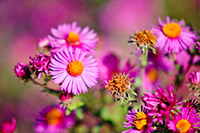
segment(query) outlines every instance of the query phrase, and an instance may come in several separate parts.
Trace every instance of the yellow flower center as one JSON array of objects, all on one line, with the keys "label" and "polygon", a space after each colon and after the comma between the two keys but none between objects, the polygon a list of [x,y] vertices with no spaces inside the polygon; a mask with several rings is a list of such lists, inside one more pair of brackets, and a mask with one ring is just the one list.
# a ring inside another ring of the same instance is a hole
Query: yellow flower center
[{"label": "yellow flower center", "polygon": [[82,74],[84,67],[82,63],[83,62],[77,61],[79,60],[75,61],[73,59],[73,61],[69,63],[67,67],[67,71],[70,75],[74,76],[78,76]]},{"label": "yellow flower center", "polygon": [[145,127],[147,124],[147,117],[145,113],[143,112],[138,112],[135,117],[134,124],[136,128],[140,131],[145,129]]},{"label": "yellow flower center", "polygon": [[165,35],[171,38],[173,38],[178,37],[181,32],[181,26],[176,23],[170,22],[172,23],[165,24],[162,28],[163,31]]},{"label": "yellow flower center", "polygon": [[79,45],[80,43],[79,35],[78,34],[74,32],[70,32],[67,38],[66,37],[66,41],[70,44],[68,45]]},{"label": "yellow flower center", "polygon": [[181,121],[180,119],[176,125],[176,127],[180,132],[181,133],[185,133],[190,129],[191,125],[188,121],[189,120],[183,119],[181,119]]},{"label": "yellow flower center", "polygon": [[155,69],[151,69],[148,73],[149,80],[152,82],[155,82],[158,77],[158,73]]},{"label": "yellow flower center", "polygon": [[52,125],[56,125],[60,123],[61,119],[63,118],[63,114],[60,110],[56,109],[53,109],[49,112],[48,112],[45,118],[46,118],[48,124]]}]

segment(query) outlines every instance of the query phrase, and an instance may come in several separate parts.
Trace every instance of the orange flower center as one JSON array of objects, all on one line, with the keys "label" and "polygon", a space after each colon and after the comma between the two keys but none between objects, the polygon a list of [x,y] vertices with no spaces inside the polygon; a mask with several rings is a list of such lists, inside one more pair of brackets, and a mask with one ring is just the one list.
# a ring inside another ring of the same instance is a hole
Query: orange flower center
[{"label": "orange flower center", "polygon": [[184,119],[181,119],[181,121],[180,119],[176,125],[176,127],[180,132],[181,133],[185,133],[190,129],[191,125],[188,120]]},{"label": "orange flower center", "polygon": [[67,38],[66,37],[66,41],[70,44],[69,45],[75,46],[73,45],[79,45],[80,43],[79,35],[78,34],[74,32],[70,32]]},{"label": "orange flower center", "polygon": [[155,35],[153,35],[151,31],[147,30],[141,30],[143,31],[136,32],[134,36],[133,35],[133,40],[132,41],[136,43],[137,46],[150,44],[153,48],[155,44],[157,39]]},{"label": "orange flower center", "polygon": [[55,125],[59,124],[62,118],[63,118],[63,114],[60,110],[56,109],[52,109],[51,111],[47,113],[46,117],[47,123],[51,125]]},{"label": "orange flower center", "polygon": [[149,80],[152,82],[155,82],[158,77],[158,73],[155,69],[151,69],[148,73]]},{"label": "orange flower center", "polygon": [[133,123],[135,126],[139,131],[144,130],[146,125],[147,125],[147,117],[145,113],[143,112],[138,112],[135,117],[135,119]]},{"label": "orange flower center", "polygon": [[171,38],[174,38],[179,36],[181,32],[181,26],[176,23],[170,22],[172,23],[165,24],[162,28],[163,31],[165,35]]},{"label": "orange flower center", "polygon": [[75,61],[73,59],[73,61],[69,63],[67,67],[67,71],[70,75],[74,76],[78,76],[82,74],[84,67],[82,63],[83,62],[77,61],[79,60]]}]

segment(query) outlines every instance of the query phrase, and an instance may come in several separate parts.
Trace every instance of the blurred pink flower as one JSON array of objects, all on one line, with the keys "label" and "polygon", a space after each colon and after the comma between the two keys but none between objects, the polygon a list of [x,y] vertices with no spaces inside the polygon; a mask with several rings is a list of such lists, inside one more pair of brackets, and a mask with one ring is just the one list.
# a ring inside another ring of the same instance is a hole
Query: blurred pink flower
[{"label": "blurred pink flower", "polygon": [[3,133],[14,133],[14,132],[16,128],[16,122],[15,118],[10,119],[12,120],[7,120],[7,119],[2,121],[0,124],[0,132]]},{"label": "blurred pink flower", "polygon": [[60,107],[60,105],[49,105],[41,110],[38,117],[37,116],[35,127],[35,131],[38,133],[59,133],[63,132],[67,129],[72,128],[75,122],[74,118],[75,116],[74,112],[72,112],[68,115],[66,115],[66,109]]},{"label": "blurred pink flower", "polygon": [[101,12],[99,20],[100,22],[100,26],[107,32],[114,34],[118,33],[124,35],[130,35],[134,30],[138,30],[143,27],[150,26],[153,21],[154,12],[153,7],[153,6],[157,3],[153,1],[141,0],[111,0],[102,10],[102,14]]}]

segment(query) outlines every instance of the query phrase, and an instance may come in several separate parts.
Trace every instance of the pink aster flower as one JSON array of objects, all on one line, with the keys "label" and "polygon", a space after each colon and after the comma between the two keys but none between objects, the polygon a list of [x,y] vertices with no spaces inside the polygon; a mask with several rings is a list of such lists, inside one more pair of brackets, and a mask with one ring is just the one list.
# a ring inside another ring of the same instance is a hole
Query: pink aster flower
[{"label": "pink aster flower", "polygon": [[151,116],[150,118],[147,114],[147,109],[142,106],[141,105],[141,109],[136,111],[132,108],[132,109],[128,111],[128,114],[126,114],[126,118],[128,121],[123,123],[126,125],[122,127],[126,127],[131,128],[127,130],[122,132],[123,133],[151,133],[153,131],[152,127]]},{"label": "pink aster flower", "polygon": [[81,28],[80,26],[77,26],[77,22],[73,22],[72,24],[65,24],[59,25],[57,29],[52,28],[51,31],[51,32],[53,36],[48,36],[50,42],[51,50],[52,53],[56,53],[56,52],[64,50],[64,49],[69,47],[76,48],[80,48],[88,52],[93,53],[93,50],[96,46],[98,41],[97,34],[93,31],[95,30],[90,30],[90,28],[88,26],[82,29]]},{"label": "pink aster flower", "polygon": [[12,120],[7,120],[7,119],[2,121],[0,124],[0,132],[3,133],[14,133],[14,132],[16,128],[16,122],[15,118],[12,118]]},{"label": "pink aster flower", "polygon": [[89,87],[93,87],[97,82],[98,73],[98,69],[96,60],[91,56],[88,56],[87,53],[78,48],[74,50],[70,47],[69,49],[65,49],[64,51],[56,53],[51,60],[50,67],[50,75],[52,75],[52,77],[53,81],[57,84],[61,84],[61,90],[65,90],[69,93],[78,94],[82,92],[84,92],[84,93],[88,91],[86,85]]},{"label": "pink aster flower", "polygon": [[173,90],[173,86],[171,85],[172,86],[167,86],[166,91],[164,88],[158,87],[158,89],[154,89],[152,90],[156,92],[154,93],[152,92],[144,93],[144,97],[143,95],[142,99],[145,104],[145,106],[148,110],[148,111],[147,115],[152,117],[154,116],[153,122],[157,122],[156,121],[162,124],[163,122],[163,118],[166,118],[166,122],[168,122],[170,117],[171,116],[175,115],[176,110],[178,105],[181,105],[180,101],[183,99],[179,98],[181,99],[177,99],[177,97],[174,93]]},{"label": "pink aster flower", "polygon": [[172,130],[174,131],[172,132],[189,133],[195,133],[199,131],[200,129],[200,118],[199,114],[195,111],[195,109],[190,110],[190,108],[188,108],[182,107],[181,112],[181,113],[174,116],[172,120],[171,119],[168,125],[169,129]]},{"label": "pink aster flower", "polygon": [[175,20],[170,20],[170,18],[168,17],[166,17],[166,23],[164,22],[159,18],[159,26],[154,28],[153,29],[153,33],[158,37],[157,39],[157,43],[156,47],[157,47],[161,50],[162,50],[166,53],[174,52],[177,53],[181,52],[184,49],[186,49],[195,43],[195,41],[197,38],[193,31],[190,31],[190,28],[184,25],[184,21],[182,20],[178,22],[173,21]]},{"label": "pink aster flower", "polygon": [[15,66],[14,71],[17,76],[18,77],[22,79],[26,79],[30,78],[30,74],[29,67],[23,63],[21,62],[20,62]]},{"label": "pink aster flower", "polygon": [[35,73],[38,78],[40,78],[42,73],[50,74],[49,73],[49,72],[48,68],[49,70],[50,56],[45,55],[42,53],[39,55],[35,55],[37,56],[33,58],[31,57],[30,56],[31,61],[29,61],[30,67],[33,73]]},{"label": "pink aster flower", "polygon": [[67,109],[62,108],[58,105],[50,105],[41,110],[37,119],[36,120],[35,127],[35,131],[38,133],[57,133],[64,132],[64,130],[71,128],[72,128],[75,122],[74,117],[74,112],[70,112],[72,113],[68,115],[66,115],[65,110]]}]

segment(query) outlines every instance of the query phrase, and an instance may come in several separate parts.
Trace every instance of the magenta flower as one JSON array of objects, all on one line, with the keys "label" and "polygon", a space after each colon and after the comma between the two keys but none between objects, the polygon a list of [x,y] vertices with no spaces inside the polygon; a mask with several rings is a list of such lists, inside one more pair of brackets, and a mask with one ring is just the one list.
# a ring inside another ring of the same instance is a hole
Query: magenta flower
[{"label": "magenta flower", "polygon": [[188,78],[190,83],[196,85],[200,85],[200,71],[195,71],[190,73]]},{"label": "magenta flower", "polygon": [[59,25],[57,29],[52,28],[51,31],[51,32],[53,36],[48,36],[50,42],[51,50],[52,53],[55,53],[59,51],[63,51],[65,48],[72,47],[73,49],[76,48],[80,48],[90,53],[93,53],[93,50],[96,46],[98,42],[97,34],[93,31],[95,30],[90,30],[90,28],[88,26],[83,29],[82,30],[80,26],[77,26],[77,22],[73,22],[72,24],[65,24]]},{"label": "magenta flower", "polygon": [[61,90],[64,90],[68,92],[68,93],[79,94],[84,91],[84,93],[88,91],[86,85],[89,87],[93,87],[97,82],[98,73],[98,69],[96,60],[91,56],[88,56],[87,53],[78,48],[73,51],[73,50],[70,46],[69,50],[67,49],[61,52],[56,53],[51,60],[50,67],[50,75],[52,75],[52,77],[53,81],[57,84],[61,84]]},{"label": "magenta flower", "polygon": [[28,66],[21,62],[17,62],[19,63],[15,66],[14,71],[17,76],[18,77],[22,79],[28,79],[30,77],[30,73],[29,68]]},{"label": "magenta flower", "polygon": [[175,106],[181,105],[181,102],[179,102],[183,99],[177,99],[177,97],[174,93],[173,90],[173,86],[171,85],[172,86],[167,86],[166,91],[165,89],[160,87],[157,89],[153,89],[154,93],[152,92],[144,93],[144,97],[143,95],[142,99],[145,104],[145,106],[148,110],[148,111],[147,115],[151,117],[155,116],[154,117],[152,121],[155,122],[157,121],[158,122],[162,124],[163,122],[163,118],[166,118],[166,122],[168,122],[170,117],[171,116],[175,115],[175,114],[177,107]]},{"label": "magenta flower", "polygon": [[49,72],[48,68],[49,70],[50,56],[45,55],[42,53],[39,55],[35,55],[37,56],[33,58],[31,57],[30,56],[31,61],[29,61],[30,67],[33,73],[35,73],[38,78],[40,78],[42,73],[50,74],[49,73]]},{"label": "magenta flower", "polygon": [[161,50],[162,50],[166,53],[174,52],[177,53],[181,52],[184,49],[186,49],[195,43],[195,41],[197,38],[193,31],[190,31],[190,28],[184,25],[184,21],[182,20],[183,21],[176,22],[173,20],[171,20],[171,22],[169,17],[166,17],[166,23],[164,22],[159,18],[159,23],[158,27],[153,28],[153,33],[158,36],[157,40],[157,44],[156,47],[157,47]]},{"label": "magenta flower", "polygon": [[122,132],[123,133],[151,133],[153,131],[152,127],[151,116],[150,118],[147,114],[147,109],[142,106],[141,105],[141,109],[136,111],[132,108],[132,110],[127,111],[130,113],[126,114],[126,119],[129,121],[123,123],[126,125],[122,127],[126,127],[131,128],[127,130]]},{"label": "magenta flower", "polygon": [[[100,71],[101,80],[102,80],[104,84],[106,79],[107,82],[112,79],[112,75],[113,76],[117,73],[122,73],[129,74],[130,79],[131,78],[134,78],[137,74],[136,70],[134,70],[135,65],[131,64],[130,60],[127,60],[125,65],[121,68],[120,65],[120,61],[119,57],[112,53],[108,53],[108,54],[104,56],[101,63],[102,63]],[[134,80],[131,81],[134,82]]]},{"label": "magenta flower", "polygon": [[194,110],[196,109],[192,109],[183,107],[182,106],[181,113],[174,116],[172,120],[171,119],[168,125],[167,125],[171,131],[172,130],[174,131],[172,132],[189,133],[194,133],[199,131],[200,129],[200,118],[199,114]]},{"label": "magenta flower", "polygon": [[75,122],[74,117],[74,112],[72,112],[67,116],[65,112],[65,109],[60,107],[59,105],[50,105],[41,110],[37,119],[36,120],[35,127],[35,131],[38,133],[57,133],[64,132],[65,128],[66,129],[72,128]]},{"label": "magenta flower", "polygon": [[12,118],[12,120],[3,120],[0,124],[0,132],[3,133],[14,133],[14,132],[16,128],[16,122],[15,118]]}]

